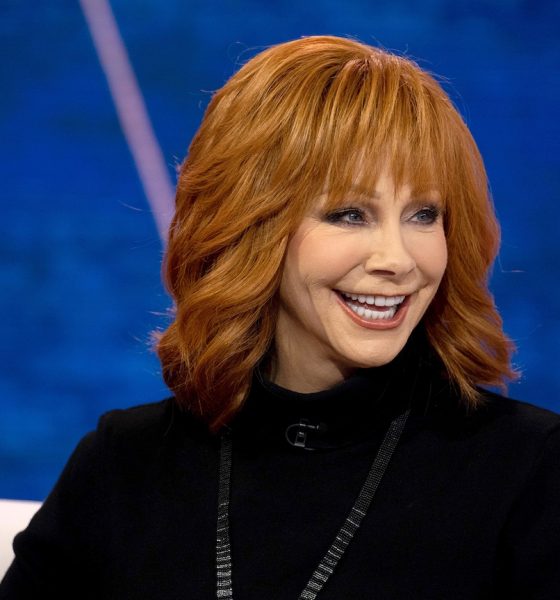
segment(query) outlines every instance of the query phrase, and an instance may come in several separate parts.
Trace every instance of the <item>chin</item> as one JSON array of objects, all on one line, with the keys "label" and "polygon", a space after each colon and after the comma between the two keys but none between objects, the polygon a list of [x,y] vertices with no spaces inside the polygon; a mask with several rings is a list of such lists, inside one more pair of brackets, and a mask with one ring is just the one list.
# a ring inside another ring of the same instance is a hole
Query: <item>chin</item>
[{"label": "chin", "polygon": [[402,344],[396,345],[390,350],[386,348],[379,350],[372,349],[370,352],[357,354],[353,353],[346,356],[346,363],[349,367],[354,369],[358,368],[363,369],[381,367],[386,365],[393,361],[400,353],[406,344],[406,339]]}]

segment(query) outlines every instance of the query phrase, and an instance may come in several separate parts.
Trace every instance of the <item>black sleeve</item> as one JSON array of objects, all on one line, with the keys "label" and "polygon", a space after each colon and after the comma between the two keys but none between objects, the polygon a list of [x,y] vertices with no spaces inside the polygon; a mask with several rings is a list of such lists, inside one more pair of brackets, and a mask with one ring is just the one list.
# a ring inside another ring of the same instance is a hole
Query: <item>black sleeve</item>
[{"label": "black sleeve", "polygon": [[0,599],[86,598],[91,588],[92,572],[95,562],[92,552],[103,535],[103,463],[97,433],[90,433],[83,438],[71,456],[54,488],[26,529],[15,537],[13,546],[15,558],[0,585]]},{"label": "black sleeve", "polygon": [[534,465],[523,491],[516,501],[502,539],[501,563],[499,567],[498,598],[526,600],[551,600],[560,598],[560,428],[555,428],[547,438],[542,450]]}]

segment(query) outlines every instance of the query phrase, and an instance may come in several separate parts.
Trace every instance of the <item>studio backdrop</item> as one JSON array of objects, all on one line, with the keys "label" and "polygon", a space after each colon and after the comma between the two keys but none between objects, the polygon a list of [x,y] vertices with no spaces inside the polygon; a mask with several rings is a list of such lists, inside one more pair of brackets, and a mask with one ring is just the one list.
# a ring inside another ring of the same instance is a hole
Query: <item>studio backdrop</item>
[{"label": "studio backdrop", "polygon": [[549,0],[395,0],[388,2],[310,0],[300,2],[149,0],[75,0],[23,2],[4,0],[1,7],[0,128],[1,215],[0,220],[0,313],[2,337],[0,367],[0,497],[43,500],[79,437],[93,428],[104,410],[159,400],[170,394],[161,381],[159,364],[150,349],[150,332],[167,325],[170,302],[161,284],[162,234],[170,218],[176,173],[211,95],[243,62],[268,45],[307,35],[328,34],[348,36],[404,54],[439,76],[475,136],[485,160],[502,229],[502,249],[492,277],[492,288],[508,333],[518,346],[515,363],[524,376],[509,388],[510,396],[560,411],[560,288],[559,284],[560,238],[560,129],[557,110],[560,105],[560,3]]}]

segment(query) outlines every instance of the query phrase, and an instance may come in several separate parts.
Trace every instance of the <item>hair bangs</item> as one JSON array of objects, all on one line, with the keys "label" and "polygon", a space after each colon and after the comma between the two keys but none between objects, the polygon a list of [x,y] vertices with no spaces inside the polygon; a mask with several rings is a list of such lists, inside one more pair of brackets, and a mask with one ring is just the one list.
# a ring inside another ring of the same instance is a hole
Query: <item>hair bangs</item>
[{"label": "hair bangs", "polygon": [[339,205],[350,190],[371,195],[381,173],[386,170],[390,172],[397,188],[410,184],[414,194],[422,195],[437,192],[444,207],[451,186],[448,176],[449,145],[453,137],[445,130],[449,128],[448,118],[453,116],[450,104],[441,88],[429,75],[421,72],[408,61],[392,55],[379,55],[373,50],[370,54],[346,63],[325,91],[323,109],[317,128],[321,135],[323,148],[328,149],[323,167],[324,187],[328,192],[328,206],[333,207]]}]

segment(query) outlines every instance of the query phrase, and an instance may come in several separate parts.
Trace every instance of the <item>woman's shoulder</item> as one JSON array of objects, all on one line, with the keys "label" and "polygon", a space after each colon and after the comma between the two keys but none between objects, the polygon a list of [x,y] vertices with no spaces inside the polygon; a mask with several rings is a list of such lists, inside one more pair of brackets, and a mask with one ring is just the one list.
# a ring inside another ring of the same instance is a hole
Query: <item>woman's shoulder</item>
[{"label": "woman's shoulder", "polygon": [[428,419],[429,429],[435,428],[456,439],[469,440],[477,444],[500,446],[510,449],[515,446],[526,448],[532,446],[536,449],[548,440],[560,440],[560,414],[530,402],[518,400],[484,388],[478,388],[480,400],[476,408],[468,408],[465,402],[449,387],[441,386],[433,402]]},{"label": "woman's shoulder", "polygon": [[108,437],[123,438],[143,436],[151,433],[158,435],[173,422],[174,404],[173,398],[167,398],[160,401],[136,405],[130,407],[113,409],[101,415],[98,420],[97,433]]},{"label": "woman's shoulder", "polygon": [[96,430],[90,434],[95,438],[97,443],[107,447],[137,451],[143,449],[148,450],[155,447],[170,443],[178,439],[187,440],[195,440],[207,439],[209,434],[206,426],[192,415],[180,409],[172,396],[160,401],[142,404],[126,408],[113,409],[101,415],[98,421]]},{"label": "woman's shoulder", "polygon": [[560,414],[548,409],[529,402],[514,399],[489,390],[481,390],[482,404],[476,412],[480,424],[490,428],[504,429],[528,435],[545,436],[560,428]]},{"label": "woman's shoulder", "polygon": [[527,478],[536,465],[546,465],[548,476],[554,473],[554,477],[558,477],[558,466],[560,459],[560,414],[528,402],[517,400],[492,391],[481,389],[481,404],[475,409],[466,412],[462,409],[441,409],[433,422],[430,418],[427,429],[435,432],[438,439],[448,440],[446,447],[454,448],[464,456],[477,457],[476,460],[487,461],[487,467],[510,472],[514,469]]}]

